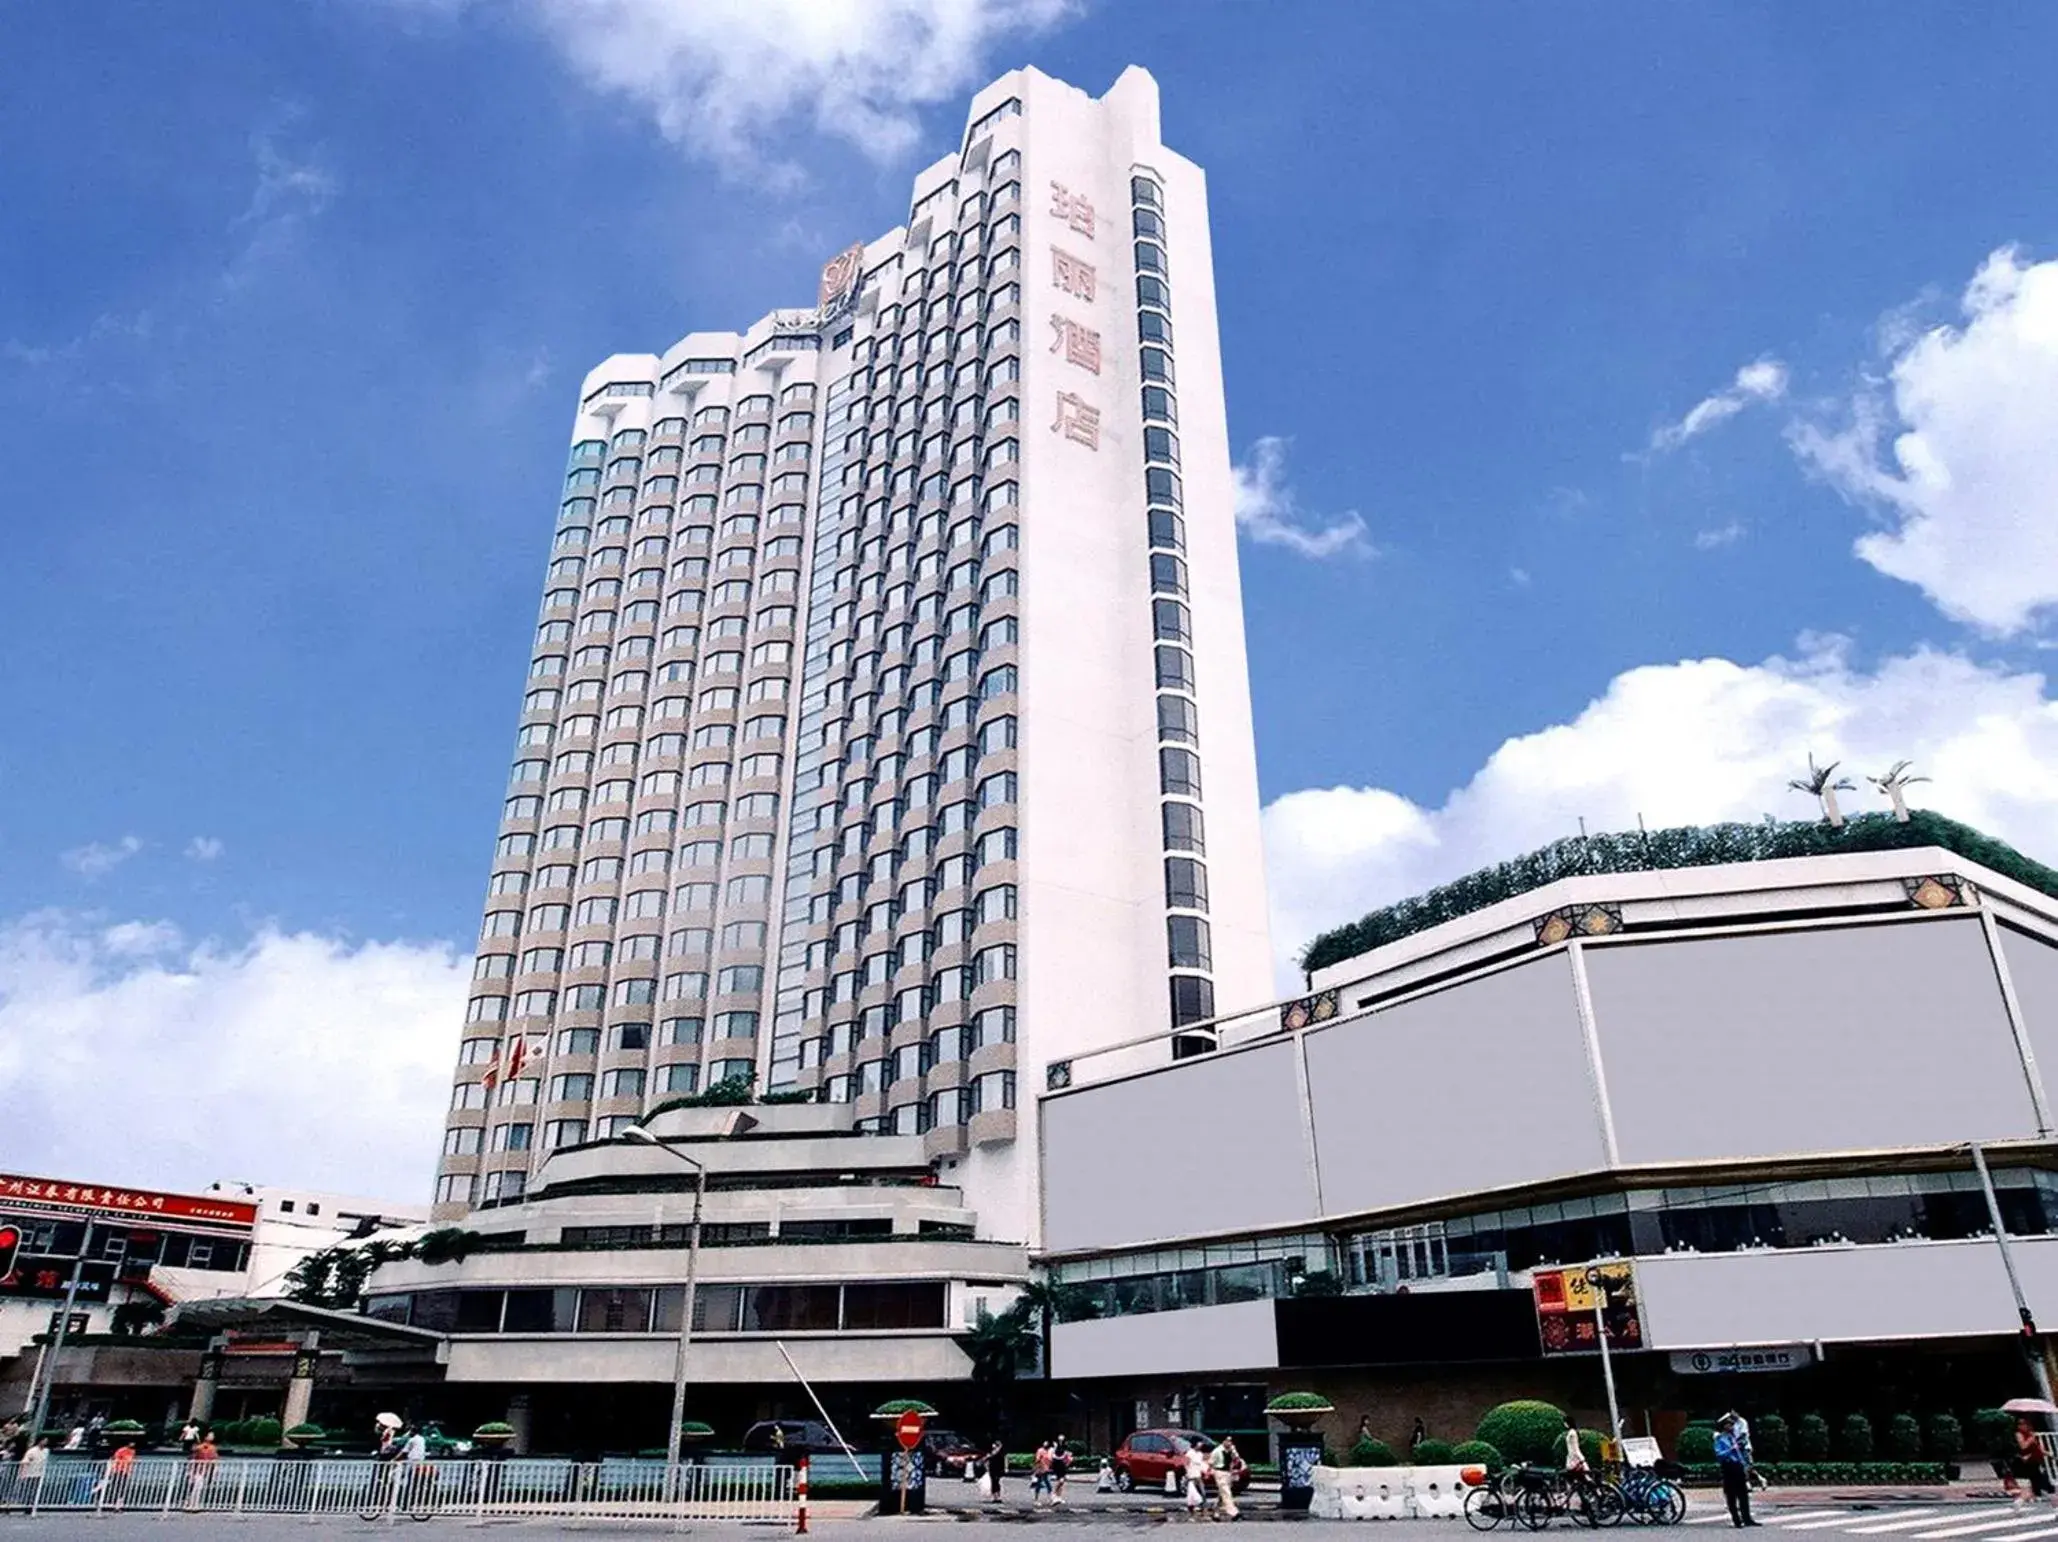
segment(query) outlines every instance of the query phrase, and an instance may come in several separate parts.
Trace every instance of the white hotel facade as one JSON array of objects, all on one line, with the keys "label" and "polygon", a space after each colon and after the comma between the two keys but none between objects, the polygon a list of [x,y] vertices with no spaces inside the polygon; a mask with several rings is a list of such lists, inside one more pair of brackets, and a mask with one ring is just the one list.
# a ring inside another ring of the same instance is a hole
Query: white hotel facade
[{"label": "white hotel facade", "polygon": [[[1099,99],[1026,68],[977,94],[959,147],[916,177],[907,224],[833,260],[813,310],[773,312],[742,332],[692,332],[662,353],[612,356],[583,385],[503,813],[435,1198],[439,1216],[519,1201],[551,1152],[612,1138],[657,1107],[736,1076],[850,1105],[856,1132],[916,1137],[940,1181],[961,1191],[983,1238],[1038,1245],[1037,1166],[1024,1113],[1077,1055],[1134,1040],[1139,1066],[1208,1044],[1207,1019],[1266,1000],[1271,990],[1254,757],[1204,175],[1161,142],[1156,82],[1132,67]],[[527,1063],[503,1075],[518,1039]]]}]

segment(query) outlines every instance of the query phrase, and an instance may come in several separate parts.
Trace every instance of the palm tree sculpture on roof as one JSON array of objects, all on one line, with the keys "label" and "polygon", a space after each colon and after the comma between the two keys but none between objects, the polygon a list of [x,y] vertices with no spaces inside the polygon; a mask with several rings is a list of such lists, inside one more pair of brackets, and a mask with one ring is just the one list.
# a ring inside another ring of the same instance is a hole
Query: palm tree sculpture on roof
[{"label": "palm tree sculpture on roof", "polygon": [[1805,792],[1820,799],[1827,822],[1834,829],[1844,826],[1844,819],[1835,794],[1841,790],[1855,790],[1855,784],[1847,778],[1836,778],[1835,773],[1840,762],[1832,761],[1826,766],[1818,768],[1815,764],[1811,752],[1809,758],[1809,775],[1806,779],[1789,781],[1791,789]]},{"label": "palm tree sculpture on roof", "polygon": [[1897,821],[1905,823],[1911,818],[1905,799],[1904,791],[1909,785],[1931,781],[1925,776],[1915,776],[1907,774],[1912,762],[1904,759],[1893,764],[1883,776],[1866,776],[1868,780],[1890,799]]}]

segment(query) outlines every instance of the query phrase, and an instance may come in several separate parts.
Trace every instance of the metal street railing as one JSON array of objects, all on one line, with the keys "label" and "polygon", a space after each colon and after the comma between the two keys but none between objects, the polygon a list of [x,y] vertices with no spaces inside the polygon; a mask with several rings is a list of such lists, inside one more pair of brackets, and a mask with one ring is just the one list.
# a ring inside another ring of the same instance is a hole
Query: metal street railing
[{"label": "metal street railing", "polygon": [[138,1457],[124,1472],[112,1463],[52,1456],[41,1478],[22,1479],[14,1466],[0,1466],[0,1509],[79,1513],[355,1515],[367,1519],[434,1516],[507,1519],[553,1518],[794,1524],[798,1510],[794,1468],[771,1463],[677,1464],[642,1461],[584,1463],[547,1459],[405,1461],[244,1458],[197,1462],[180,1457]]}]

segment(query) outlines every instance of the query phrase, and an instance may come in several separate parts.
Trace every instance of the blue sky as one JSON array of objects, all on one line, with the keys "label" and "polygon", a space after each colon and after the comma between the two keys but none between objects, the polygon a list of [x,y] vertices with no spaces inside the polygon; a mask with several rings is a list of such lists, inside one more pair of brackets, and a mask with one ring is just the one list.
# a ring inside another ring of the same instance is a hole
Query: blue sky
[{"label": "blue sky", "polygon": [[[806,299],[826,254],[898,223],[912,170],[954,142],[971,89],[1022,62],[1099,92],[1133,61],[1160,79],[1167,138],[1209,170],[1233,444],[1247,475],[1245,585],[1278,944],[1571,826],[1807,812],[1782,786],[1808,752],[1924,762],[1927,800],[2058,857],[2058,727],[2041,675],[2058,555],[2058,17],[2040,6],[1871,8],[1079,3],[673,6],[636,0],[276,0],[214,7],[203,30],[180,8],[14,4],[0,23],[0,441],[14,474],[1,507],[13,574],[0,667],[0,1082],[31,1115],[0,1134],[0,1165],[92,1164],[100,1177],[211,1176],[221,1137],[202,1088],[116,1171],[60,1113],[116,1051],[203,1061],[296,1033],[263,1129],[292,1127],[304,1066],[388,1065],[394,1133],[440,1102],[576,382],[591,362]],[[418,1136],[389,1164],[338,1148],[295,1159],[322,1181],[425,1186]]]}]

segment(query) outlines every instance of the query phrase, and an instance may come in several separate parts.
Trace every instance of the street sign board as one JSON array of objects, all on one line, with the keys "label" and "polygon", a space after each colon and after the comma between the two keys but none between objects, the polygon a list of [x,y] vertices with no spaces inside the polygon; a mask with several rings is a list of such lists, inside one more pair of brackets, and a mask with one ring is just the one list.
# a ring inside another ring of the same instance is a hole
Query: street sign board
[{"label": "street sign board", "polygon": [[[1595,1308],[1602,1304],[1601,1318],[1606,1324],[1608,1348],[1613,1351],[1637,1351],[1644,1347],[1633,1269],[1628,1261],[1560,1269],[1537,1269],[1532,1277],[1540,1341],[1544,1354],[1599,1353]],[[1599,1283],[1588,1277],[1597,1274]]]},{"label": "street sign board", "polygon": [[924,1429],[924,1420],[921,1414],[911,1409],[899,1415],[895,1427],[896,1438],[903,1449],[911,1451],[921,1443]]}]

